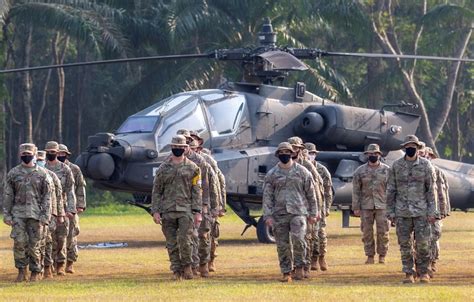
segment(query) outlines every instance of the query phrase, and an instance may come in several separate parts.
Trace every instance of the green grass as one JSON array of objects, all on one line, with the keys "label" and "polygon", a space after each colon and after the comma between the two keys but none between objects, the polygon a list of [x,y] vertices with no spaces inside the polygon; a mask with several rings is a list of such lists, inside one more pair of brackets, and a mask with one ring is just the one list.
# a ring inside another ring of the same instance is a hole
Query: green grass
[{"label": "green grass", "polygon": [[286,301],[324,299],[328,301],[365,301],[369,300],[386,301],[466,301],[474,298],[474,217],[472,213],[455,213],[447,219],[441,241],[442,249],[439,273],[430,285],[402,285],[401,263],[395,233],[391,230],[391,244],[386,265],[364,265],[365,258],[356,219],[351,220],[352,228],[341,229],[341,213],[332,213],[329,220],[329,271],[313,273],[311,280],[289,284],[281,284],[276,280],[280,277],[275,246],[257,243],[254,229],[248,230],[244,236],[239,236],[244,226],[233,213],[222,219],[222,236],[217,263],[218,271],[208,280],[198,279],[190,281],[174,282],[170,280],[169,264],[160,227],[153,223],[151,217],[142,210],[121,208],[120,215],[107,213],[102,209],[92,210],[82,217],[80,240],[82,244],[108,241],[129,243],[129,248],[103,250],[91,249],[81,250],[76,274],[34,284],[12,284],[16,274],[14,267],[8,226],[0,225],[0,258],[2,269],[0,273],[0,301],[157,301],[165,300],[234,301]]}]

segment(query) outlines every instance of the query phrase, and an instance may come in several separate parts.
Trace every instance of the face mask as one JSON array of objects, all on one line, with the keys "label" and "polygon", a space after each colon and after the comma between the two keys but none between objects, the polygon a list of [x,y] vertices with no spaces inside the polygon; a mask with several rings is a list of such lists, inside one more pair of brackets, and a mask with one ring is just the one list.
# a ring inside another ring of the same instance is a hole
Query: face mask
[{"label": "face mask", "polygon": [[370,155],[372,156],[368,156],[368,160],[372,163],[376,163],[379,159],[379,156],[375,155]]},{"label": "face mask", "polygon": [[43,160],[37,160],[36,164],[41,167],[45,167],[45,161]]},{"label": "face mask", "polygon": [[172,148],[171,150],[174,156],[178,157],[182,156],[185,150],[180,148]]},{"label": "face mask", "polygon": [[409,147],[405,149],[406,154],[408,157],[412,157],[416,154],[417,150],[418,149],[413,147]]},{"label": "face mask", "polygon": [[62,162],[66,162],[65,161],[67,157],[68,156],[57,156],[57,159]]},{"label": "face mask", "polygon": [[316,155],[314,154],[309,154],[308,157],[310,161],[314,161],[316,157]]},{"label": "face mask", "polygon": [[34,156],[32,155],[23,155],[22,157],[21,155],[21,160],[26,164],[28,164],[33,160]]},{"label": "face mask", "polygon": [[291,155],[289,154],[279,154],[278,157],[280,161],[284,164],[286,164],[290,161]]},{"label": "face mask", "polygon": [[47,152],[46,157],[48,161],[53,161],[57,158],[57,154],[54,154],[48,153]]}]

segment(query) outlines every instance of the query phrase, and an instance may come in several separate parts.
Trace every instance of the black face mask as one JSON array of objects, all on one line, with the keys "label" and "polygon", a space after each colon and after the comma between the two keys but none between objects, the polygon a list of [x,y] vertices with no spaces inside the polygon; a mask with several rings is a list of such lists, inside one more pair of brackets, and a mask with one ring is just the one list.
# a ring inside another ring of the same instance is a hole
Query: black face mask
[{"label": "black face mask", "polygon": [[26,164],[28,164],[33,160],[34,156],[32,155],[23,155],[22,157],[21,155],[21,160]]},{"label": "black face mask", "polygon": [[57,156],[57,159],[62,162],[66,162],[65,161],[67,158],[67,156]]},{"label": "black face mask", "polygon": [[368,160],[372,163],[376,163],[379,159],[379,156],[375,155],[370,155],[372,156],[368,156]]},{"label": "black face mask", "polygon": [[417,150],[418,149],[413,147],[409,147],[405,149],[406,154],[408,157],[412,157],[416,154]]},{"label": "black face mask", "polygon": [[48,153],[47,152],[46,157],[48,161],[53,161],[57,158],[57,154]]},{"label": "black face mask", "polygon": [[284,164],[286,164],[290,161],[291,155],[289,154],[279,154],[278,157],[280,161]]},{"label": "black face mask", "polygon": [[178,157],[182,156],[185,150],[180,148],[172,148],[171,150],[174,156]]}]

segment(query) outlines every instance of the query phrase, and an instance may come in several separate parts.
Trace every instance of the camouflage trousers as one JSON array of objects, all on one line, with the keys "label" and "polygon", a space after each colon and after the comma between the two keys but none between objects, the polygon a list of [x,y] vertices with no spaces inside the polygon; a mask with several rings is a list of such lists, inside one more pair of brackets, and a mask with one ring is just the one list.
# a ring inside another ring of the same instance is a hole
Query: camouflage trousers
[{"label": "camouflage trousers", "polygon": [[53,216],[48,226],[44,228],[43,233],[43,235],[41,241],[41,249],[42,263],[46,266],[52,266],[54,261],[52,257],[52,252],[53,254],[52,247],[53,243],[52,234],[55,230],[56,226],[56,220],[57,218]]},{"label": "camouflage trousers", "polygon": [[210,259],[213,260],[217,257],[216,248],[219,246],[218,239],[220,235],[220,223],[219,223],[217,218],[215,218],[211,230],[211,252]]},{"label": "camouflage trousers", "polygon": [[415,260],[416,262],[416,271],[422,275],[428,273],[428,269],[430,262],[430,225],[426,217],[398,217],[396,220],[396,228],[398,241],[400,248],[403,272],[414,275],[415,273]]},{"label": "camouflage trousers", "polygon": [[50,249],[52,250],[52,255],[51,257],[54,263],[62,263],[66,262],[67,256],[67,238],[69,231],[69,219],[66,217],[64,217],[64,222],[60,223],[56,222],[56,225],[54,229],[51,233],[52,240],[51,241],[52,247],[46,247],[47,251]]},{"label": "camouflage trousers", "polygon": [[42,272],[41,253],[41,241],[43,234],[43,226],[41,226],[39,221],[31,218],[13,218],[13,225],[10,236],[14,241],[13,249],[15,265],[16,269],[25,268],[29,265],[30,272]]},{"label": "camouflage trousers", "polygon": [[78,258],[77,236],[79,235],[80,231],[79,219],[79,215],[77,213],[73,218],[69,219],[69,227],[66,246],[67,248],[67,261],[76,262]]},{"label": "camouflage trousers", "polygon": [[312,259],[316,259],[320,256],[325,256],[325,255],[327,251],[327,242],[326,223],[326,219],[324,216],[315,226],[312,231],[312,244],[313,246],[311,250],[312,252],[311,257]]},{"label": "camouflage trousers", "polygon": [[199,264],[206,264],[210,261],[211,257],[211,231],[214,220],[209,212],[202,215],[202,220],[198,230],[199,245],[198,248],[199,260]]},{"label": "camouflage trousers", "polygon": [[439,245],[439,239],[441,238],[442,228],[443,225],[442,220],[436,220],[436,222],[435,223],[430,225],[431,227],[431,234],[430,247],[431,251],[430,254],[431,262],[437,262],[435,261],[439,259],[440,246]]},{"label": "camouflage trousers", "polygon": [[[311,263],[311,259],[314,257],[315,253],[318,254],[319,255],[319,247],[320,247],[319,243],[318,230],[320,226],[319,222],[318,222],[314,224],[308,224],[307,222],[306,236],[305,234],[306,248],[306,262],[304,267],[306,271],[310,270]],[[318,249],[316,253],[313,249]]]},{"label": "camouflage trousers", "polygon": [[306,239],[305,241],[307,225],[306,216],[289,214],[285,215],[274,216],[274,227],[273,229],[277,247],[277,251],[279,259],[280,268],[282,273],[288,273],[292,271],[294,267],[305,267],[306,263]]},{"label": "camouflage trousers", "polygon": [[166,239],[166,247],[168,251],[169,257],[171,263],[170,268],[172,272],[181,272],[185,266],[192,264],[193,261],[192,256],[193,218],[192,214],[187,212],[170,212],[162,215],[162,231]]},{"label": "camouflage trousers", "polygon": [[[389,244],[389,222],[386,217],[386,209],[375,209],[373,210],[362,210],[360,215],[361,221],[362,241],[364,245],[365,256],[374,256],[376,251],[375,246],[377,250],[377,254],[381,256],[386,256],[388,250]],[[377,237],[376,244],[374,238],[374,232],[373,227],[375,221],[376,227],[376,231]]]}]

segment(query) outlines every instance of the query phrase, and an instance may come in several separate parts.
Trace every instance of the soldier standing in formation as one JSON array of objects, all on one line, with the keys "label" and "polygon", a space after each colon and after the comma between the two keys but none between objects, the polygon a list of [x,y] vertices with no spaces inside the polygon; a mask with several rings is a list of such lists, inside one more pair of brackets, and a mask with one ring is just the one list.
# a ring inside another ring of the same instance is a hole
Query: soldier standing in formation
[{"label": "soldier standing in formation", "polygon": [[73,274],[74,270],[73,264],[77,261],[78,257],[77,237],[80,233],[79,216],[86,208],[86,193],[85,189],[86,185],[82,172],[78,166],[69,161],[70,153],[67,146],[63,144],[59,144],[59,151],[57,159],[67,165],[71,170],[74,178],[76,203],[76,214],[70,221],[67,239],[67,262],[65,272]]},{"label": "soldier standing in formation", "polygon": [[320,267],[321,271],[326,271],[328,267],[325,256],[327,252],[327,243],[326,220],[330,213],[330,209],[332,205],[333,197],[332,179],[330,173],[326,167],[320,163],[316,161],[318,151],[315,144],[311,143],[304,143],[305,147],[308,152],[308,160],[315,166],[318,173],[321,177],[323,182],[323,196],[325,208],[325,213],[321,213],[321,219],[318,223],[318,227],[313,228],[313,233],[312,235],[313,243],[311,259],[311,270],[317,271]]},{"label": "soldier standing in formation", "polygon": [[171,264],[170,268],[173,273],[173,278],[176,280],[193,278],[192,265],[193,261],[192,256],[192,238],[193,228],[200,225],[202,218],[201,213],[202,207],[201,184],[201,176],[199,167],[184,155],[188,148],[185,137],[180,134],[172,138],[171,145],[172,154],[169,159],[162,163],[158,169],[154,179],[152,195],[152,204],[151,211],[155,224],[162,224],[162,230],[166,240],[166,244]]},{"label": "soldier standing in formation", "polygon": [[283,275],[281,282],[292,282],[291,272],[295,270],[295,280],[301,280],[304,278],[304,269],[307,264],[306,254],[307,250],[306,244],[307,222],[311,225],[316,223],[320,218],[320,212],[312,175],[308,170],[299,164],[293,161],[292,157],[294,154],[292,144],[285,142],[279,144],[275,154],[279,158],[280,162],[268,172],[265,178],[263,194],[263,214],[266,224],[273,228],[275,236],[281,272]]},{"label": "soldier standing in formation", "polygon": [[[405,149],[405,156],[395,161],[390,169],[387,187],[387,216],[389,220],[396,224],[397,236],[400,247],[403,270],[406,275],[404,283],[415,283],[415,258],[417,271],[420,275],[420,282],[427,283],[431,280],[428,274],[430,262],[430,223],[435,223],[437,215],[435,173],[433,167],[428,160],[417,155],[417,150],[422,147],[418,138],[414,135],[408,135],[402,145]],[[416,256],[413,255],[413,244]]]},{"label": "soldier standing in formation", "polygon": [[10,236],[14,241],[13,247],[15,266],[18,270],[18,275],[15,281],[22,282],[27,280],[27,266],[31,272],[30,281],[34,282],[40,280],[42,271],[41,252],[41,242],[44,233],[43,229],[47,226],[50,221],[51,215],[51,189],[53,185],[51,179],[43,168],[37,166],[33,161],[36,151],[36,146],[33,144],[22,144],[19,149],[19,153],[22,163],[13,168],[8,172],[4,186],[3,207],[4,223],[12,227],[11,235]]},{"label": "soldier standing in formation", "polygon": [[373,230],[374,221],[376,225],[377,240],[376,244],[379,257],[379,263],[385,263],[385,257],[387,253],[389,244],[389,223],[387,219],[386,210],[387,205],[386,198],[386,190],[389,171],[390,167],[380,161],[382,154],[377,144],[370,144],[364,154],[368,157],[368,162],[355,170],[352,182],[353,186],[352,201],[352,208],[355,215],[361,217],[361,229],[363,234],[362,241],[364,244],[364,250],[367,257],[366,264],[374,264],[374,257],[376,251]]}]

